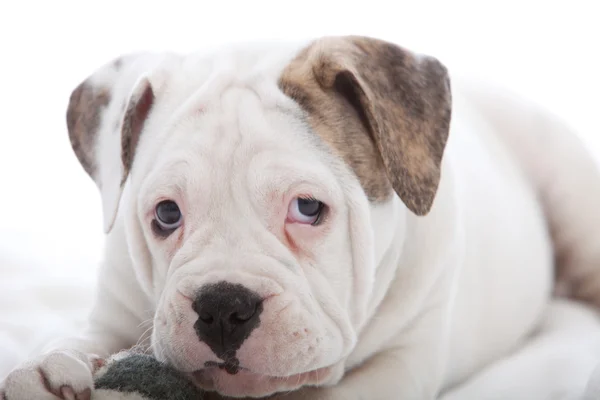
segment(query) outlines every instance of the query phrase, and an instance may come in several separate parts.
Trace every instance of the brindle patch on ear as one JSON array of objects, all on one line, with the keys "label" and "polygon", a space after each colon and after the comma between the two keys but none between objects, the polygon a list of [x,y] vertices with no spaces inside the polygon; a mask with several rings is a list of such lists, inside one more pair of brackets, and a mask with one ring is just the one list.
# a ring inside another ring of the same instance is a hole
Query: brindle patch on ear
[{"label": "brindle patch on ear", "polygon": [[101,114],[108,105],[111,99],[110,91],[105,88],[95,88],[83,81],[71,94],[66,118],[70,141],[73,149],[84,170],[94,179],[97,167],[94,154],[95,148],[96,135],[101,123]]},{"label": "brindle patch on ear", "polygon": [[354,108],[349,106],[348,101],[337,93],[323,91],[311,71],[311,65],[307,63],[307,51],[304,51],[299,57],[290,64],[281,77],[279,85],[283,92],[298,103],[306,112],[311,127],[330,148],[349,165],[356,175],[369,199],[374,202],[381,201],[388,199],[392,192],[391,186],[385,175],[384,164],[375,144],[359,114]]},{"label": "brindle patch on ear", "polygon": [[142,130],[146,119],[154,103],[155,98],[153,90],[149,82],[145,81],[143,91],[139,97],[132,100],[126,109],[123,121],[121,137],[121,158],[124,170],[121,182],[121,186],[123,186],[132,166],[135,153],[140,136]]},{"label": "brindle patch on ear", "polygon": [[306,112],[314,130],[354,171],[371,201],[384,201],[394,190],[408,207],[418,215],[425,215],[431,207],[439,184],[441,162],[449,130],[451,107],[449,80],[445,67],[432,57],[420,57],[395,45],[376,39],[349,36],[324,38],[316,41],[302,51],[287,67],[280,78],[279,84],[282,91],[297,102]]}]

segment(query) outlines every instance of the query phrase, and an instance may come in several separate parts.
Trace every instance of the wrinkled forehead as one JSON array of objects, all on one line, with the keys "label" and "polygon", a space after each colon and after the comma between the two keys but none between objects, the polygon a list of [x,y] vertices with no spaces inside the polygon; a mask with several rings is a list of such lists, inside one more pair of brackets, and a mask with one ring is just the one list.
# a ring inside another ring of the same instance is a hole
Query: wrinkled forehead
[{"label": "wrinkled forehead", "polygon": [[[268,93],[272,97],[277,97],[277,101],[271,101],[253,88],[240,85],[231,85],[212,96],[194,101],[180,116],[165,127],[165,146],[173,153],[185,148],[187,152],[193,150],[199,155],[220,164],[228,164],[247,161],[258,152],[267,152],[274,156],[285,153],[299,153],[304,157],[319,159],[312,154],[320,149],[318,140],[306,122],[303,113],[297,105],[280,93]],[[272,92],[278,92],[277,85],[265,83]]]},{"label": "wrinkled forehead", "polygon": [[212,78],[218,82],[208,82],[203,90],[199,90],[187,99],[162,123],[158,121],[152,129],[159,140],[150,140],[152,157],[146,160],[146,171],[147,179],[145,192],[167,190],[169,186],[177,186],[177,191],[197,191],[199,186],[211,191],[214,197],[220,192],[224,195],[232,195],[231,191],[259,191],[267,192],[280,191],[297,184],[316,185],[330,197],[342,197],[339,173],[344,169],[311,129],[303,112],[298,105],[279,91],[276,80],[266,76],[253,77],[251,82],[223,74]]}]

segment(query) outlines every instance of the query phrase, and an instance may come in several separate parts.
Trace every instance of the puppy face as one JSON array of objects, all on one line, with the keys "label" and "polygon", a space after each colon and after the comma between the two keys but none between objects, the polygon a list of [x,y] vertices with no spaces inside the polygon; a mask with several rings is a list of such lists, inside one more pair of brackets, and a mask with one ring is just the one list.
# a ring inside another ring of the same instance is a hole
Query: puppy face
[{"label": "puppy face", "polygon": [[424,214],[430,208],[439,178],[439,165],[448,130],[449,100],[445,70],[429,59],[420,61],[402,49],[370,38],[336,38],[317,41],[301,49],[241,50],[208,56],[143,55],[106,66],[75,90],[68,112],[69,130],[77,156],[101,189],[107,230],[111,228],[114,213],[124,220],[132,260],[141,284],[156,303],[152,342],[157,357],[192,375],[202,387],[231,396],[261,396],[306,385],[335,384],[343,375],[343,361],[352,352],[360,330],[369,319],[367,312],[375,274],[374,230],[370,221],[370,205],[389,200],[395,191],[413,213]]},{"label": "puppy face", "polygon": [[[354,346],[356,334],[352,321],[353,262],[349,215],[352,206],[368,228],[367,201],[357,207],[347,203],[360,192],[351,177],[315,139],[302,121],[301,109],[282,94],[275,93],[275,103],[268,104],[253,90],[235,85],[217,91],[218,95],[192,102],[153,154],[131,172],[131,205],[125,214],[132,231],[142,233],[133,240],[146,243],[154,266],[153,291],[158,298],[153,335],[154,352],[183,371],[193,372],[204,387],[235,395],[248,394],[259,395],[302,383],[319,383],[332,378],[328,368],[342,360]],[[359,270],[372,270],[372,265],[359,265]],[[304,373],[319,370],[310,377]],[[266,90],[277,90],[267,84]]]}]

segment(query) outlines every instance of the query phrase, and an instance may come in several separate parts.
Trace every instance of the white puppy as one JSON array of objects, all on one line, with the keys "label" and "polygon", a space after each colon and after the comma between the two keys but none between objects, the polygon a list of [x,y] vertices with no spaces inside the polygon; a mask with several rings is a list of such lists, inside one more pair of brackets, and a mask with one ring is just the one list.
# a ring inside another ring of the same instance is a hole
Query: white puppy
[{"label": "white puppy", "polygon": [[151,347],[157,357],[188,373],[202,388],[233,397],[258,397],[295,390],[285,399],[432,399],[516,348],[541,319],[551,296],[555,249],[560,261],[564,289],[590,300],[599,300],[600,257],[589,244],[600,238],[600,225],[594,205],[600,201],[600,179],[591,158],[572,135],[538,110],[450,80],[445,67],[432,57],[416,55],[394,44],[363,37],[330,37],[299,45],[238,46],[206,54],[137,54],[123,57],[101,68],[73,91],[67,114],[69,134],[78,159],[100,188],[108,241],[96,301],[86,332],[79,338],[66,340],[54,350],[12,372],[2,385],[7,399],[89,398],[94,361],[144,340],[144,321],[152,318]]}]

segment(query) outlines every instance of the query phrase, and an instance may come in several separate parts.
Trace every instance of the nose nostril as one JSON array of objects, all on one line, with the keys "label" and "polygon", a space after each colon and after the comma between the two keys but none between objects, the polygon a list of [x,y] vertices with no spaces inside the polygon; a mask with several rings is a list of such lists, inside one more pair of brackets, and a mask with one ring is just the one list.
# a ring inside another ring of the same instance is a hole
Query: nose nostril
[{"label": "nose nostril", "polygon": [[205,312],[200,312],[199,317],[199,319],[203,322],[207,324],[212,324],[214,321],[214,317],[211,315]]},{"label": "nose nostril", "polygon": [[253,309],[246,312],[234,312],[234,313],[230,315],[230,322],[234,324],[242,324],[248,321],[254,316],[256,312],[256,308]]}]

